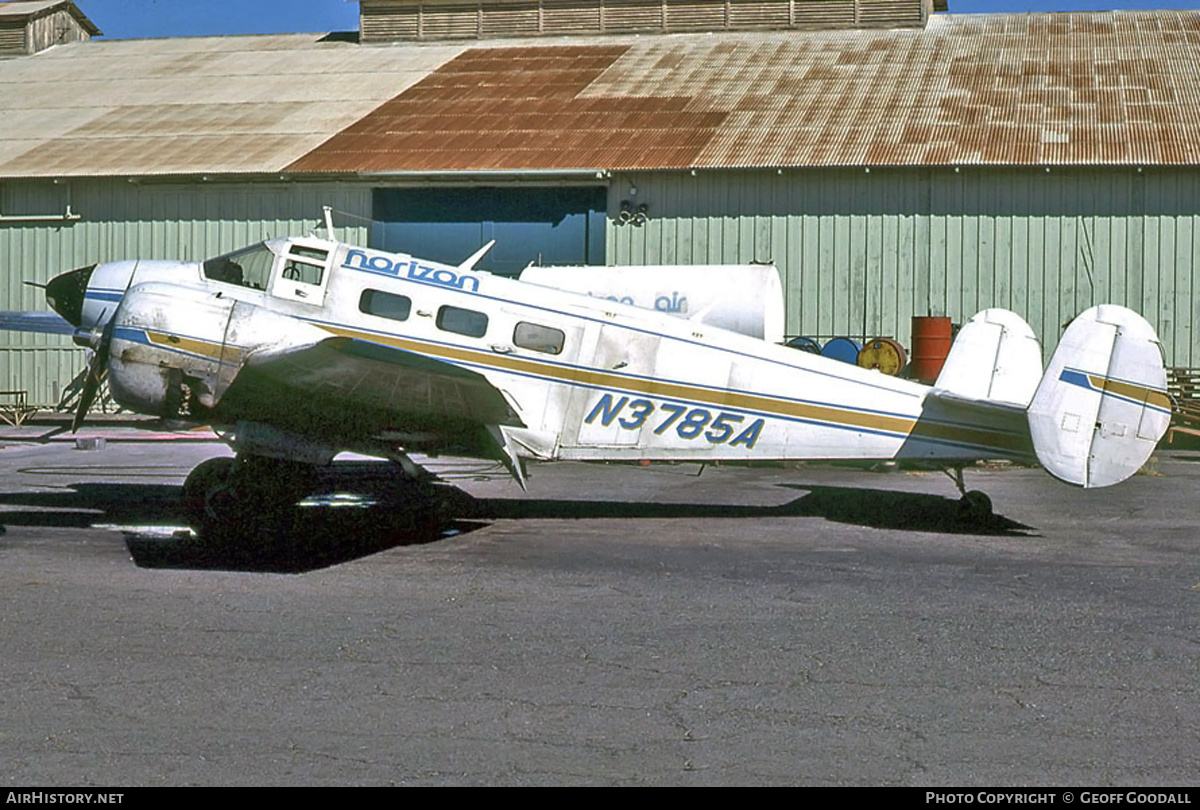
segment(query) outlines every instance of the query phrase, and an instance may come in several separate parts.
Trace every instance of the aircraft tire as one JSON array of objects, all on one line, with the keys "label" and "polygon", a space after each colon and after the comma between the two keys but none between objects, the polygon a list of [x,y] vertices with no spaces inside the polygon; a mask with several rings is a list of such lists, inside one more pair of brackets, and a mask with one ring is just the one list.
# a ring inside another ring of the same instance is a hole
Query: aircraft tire
[{"label": "aircraft tire", "polygon": [[990,497],[982,491],[974,490],[965,493],[959,502],[959,517],[963,522],[972,523],[985,523],[993,517],[993,506]]},{"label": "aircraft tire", "polygon": [[200,529],[212,516],[213,506],[210,502],[215,494],[228,486],[235,464],[234,458],[220,457],[206,460],[191,471],[183,485],[181,499],[185,517],[193,528]]},{"label": "aircraft tire", "polygon": [[209,532],[234,537],[236,543],[263,546],[280,545],[286,547],[291,541],[298,502],[312,490],[316,477],[316,469],[313,465],[261,456],[238,455],[227,487],[218,489],[209,499]]},{"label": "aircraft tire", "polygon": [[195,468],[185,481],[182,500],[189,523],[203,540],[238,544],[259,543],[291,528],[294,509],[298,501],[310,492],[316,477],[316,469],[312,465],[258,456],[239,456],[235,459],[227,458],[210,459]]}]

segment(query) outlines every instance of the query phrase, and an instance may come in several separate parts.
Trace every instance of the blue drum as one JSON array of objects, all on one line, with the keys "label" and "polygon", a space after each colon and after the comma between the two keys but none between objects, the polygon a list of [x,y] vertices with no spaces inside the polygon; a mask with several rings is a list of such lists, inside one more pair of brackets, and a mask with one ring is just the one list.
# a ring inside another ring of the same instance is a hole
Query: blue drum
[{"label": "blue drum", "polygon": [[821,354],[821,346],[817,341],[811,338],[800,336],[789,340],[784,344],[788,347],[812,354]]},{"label": "blue drum", "polygon": [[851,364],[856,364],[859,353],[863,347],[860,343],[850,338],[840,337],[827,342],[821,351],[821,355],[828,358]]}]

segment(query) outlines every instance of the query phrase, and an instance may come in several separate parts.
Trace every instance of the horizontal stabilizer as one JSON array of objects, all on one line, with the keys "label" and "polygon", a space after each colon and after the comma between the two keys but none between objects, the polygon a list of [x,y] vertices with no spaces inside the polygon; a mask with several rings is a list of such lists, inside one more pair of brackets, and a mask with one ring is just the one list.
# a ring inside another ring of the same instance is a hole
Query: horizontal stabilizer
[{"label": "horizontal stabilizer", "polygon": [[1124,481],[1144,464],[1169,425],[1171,410],[1161,347],[1153,327],[1137,313],[1118,305],[1101,305],[1082,312],[1067,328],[1028,410],[1029,426],[1037,457],[1046,470],[1061,480],[1084,487],[1103,487]]},{"label": "horizontal stabilizer", "polygon": [[934,386],[936,393],[950,398],[1026,408],[1032,399],[1042,375],[1041,349],[1035,334],[1021,317],[1008,310],[993,308],[982,311],[961,327]]}]

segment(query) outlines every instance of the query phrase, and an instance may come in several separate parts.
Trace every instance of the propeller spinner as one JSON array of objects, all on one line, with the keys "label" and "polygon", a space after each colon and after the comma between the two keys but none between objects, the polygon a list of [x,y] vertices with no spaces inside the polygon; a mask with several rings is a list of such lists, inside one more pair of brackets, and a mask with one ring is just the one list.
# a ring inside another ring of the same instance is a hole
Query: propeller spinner
[{"label": "propeller spinner", "polygon": [[[93,264],[58,275],[45,285],[45,297],[50,307],[76,328],[76,343],[84,343],[81,337],[84,300],[92,274],[97,265]],[[93,351],[88,367],[77,409],[72,422],[72,432],[77,430],[94,401],[107,370],[108,358],[113,329],[113,319],[110,319],[99,334],[93,333],[87,343]]]},{"label": "propeller spinner", "polygon": [[78,327],[82,325],[84,300],[92,273],[97,265],[93,264],[56,276],[45,287],[45,295],[47,302],[53,310],[74,326]]}]

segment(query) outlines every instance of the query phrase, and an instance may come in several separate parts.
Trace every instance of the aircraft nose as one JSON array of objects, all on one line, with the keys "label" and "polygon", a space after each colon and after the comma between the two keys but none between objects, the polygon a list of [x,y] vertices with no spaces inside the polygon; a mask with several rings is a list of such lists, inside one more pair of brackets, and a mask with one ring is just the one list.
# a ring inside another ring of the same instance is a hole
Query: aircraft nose
[{"label": "aircraft nose", "polygon": [[82,325],[84,299],[90,278],[96,265],[89,266],[76,269],[57,276],[48,283],[45,290],[45,297],[50,307],[72,325],[78,327]]}]

